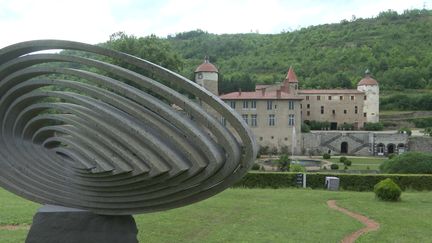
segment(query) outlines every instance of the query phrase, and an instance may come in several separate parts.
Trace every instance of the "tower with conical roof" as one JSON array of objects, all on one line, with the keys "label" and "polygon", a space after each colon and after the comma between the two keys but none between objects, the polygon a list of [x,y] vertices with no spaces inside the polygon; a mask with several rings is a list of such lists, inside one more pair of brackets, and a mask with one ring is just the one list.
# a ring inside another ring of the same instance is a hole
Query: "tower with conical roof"
[{"label": "tower with conical roof", "polygon": [[357,89],[358,90],[365,93],[363,111],[366,118],[366,122],[374,123],[379,122],[379,86],[377,80],[373,79],[369,70],[367,69],[365,72],[365,77],[358,82]]},{"label": "tower with conical roof", "polygon": [[298,90],[298,80],[293,68],[290,65],[289,71],[288,69],[287,75],[281,87],[281,91],[295,95],[296,95]]},{"label": "tower with conical roof", "polygon": [[218,90],[218,69],[211,63],[210,62],[208,56],[206,56],[203,63],[196,68],[195,73],[195,79],[196,83],[200,85],[211,92],[217,96],[219,95]]}]

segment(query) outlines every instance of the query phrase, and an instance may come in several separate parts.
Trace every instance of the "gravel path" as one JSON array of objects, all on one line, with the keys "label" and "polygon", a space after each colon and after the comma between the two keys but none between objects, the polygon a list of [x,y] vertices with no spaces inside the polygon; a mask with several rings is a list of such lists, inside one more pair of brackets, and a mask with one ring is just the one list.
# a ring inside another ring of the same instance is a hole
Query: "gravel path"
[{"label": "gravel path", "polygon": [[341,241],[343,243],[350,243],[355,242],[358,237],[365,233],[378,230],[380,226],[380,224],[373,220],[363,215],[353,212],[350,211],[344,208],[337,206],[335,200],[328,200],[327,203],[328,207],[339,211],[359,221],[365,225],[365,227],[358,230],[344,237]]}]

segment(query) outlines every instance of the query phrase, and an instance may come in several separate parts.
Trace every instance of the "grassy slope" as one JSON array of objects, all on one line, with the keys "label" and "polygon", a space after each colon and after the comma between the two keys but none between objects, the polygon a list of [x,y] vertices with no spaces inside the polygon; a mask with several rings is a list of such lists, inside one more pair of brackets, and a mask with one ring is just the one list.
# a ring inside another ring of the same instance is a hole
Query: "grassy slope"
[{"label": "grassy slope", "polygon": [[[345,215],[327,208],[326,201],[330,199],[336,199],[338,204],[366,215],[381,223],[381,229],[377,232],[371,232],[361,237],[358,242],[429,242],[432,235],[432,220],[432,192],[404,192],[400,203],[386,203],[375,200],[373,193],[345,192],[331,192],[315,190],[281,189],[277,190],[265,189],[230,189],[214,197],[193,205],[169,211],[135,216],[139,230],[139,236],[140,242],[337,242],[345,235],[362,227],[360,223],[353,220]],[[36,204],[30,203],[0,189],[1,206],[0,215],[1,225],[10,224],[28,224],[37,208]],[[0,230],[0,236],[1,242],[23,242],[27,230],[20,230],[12,231]]]}]

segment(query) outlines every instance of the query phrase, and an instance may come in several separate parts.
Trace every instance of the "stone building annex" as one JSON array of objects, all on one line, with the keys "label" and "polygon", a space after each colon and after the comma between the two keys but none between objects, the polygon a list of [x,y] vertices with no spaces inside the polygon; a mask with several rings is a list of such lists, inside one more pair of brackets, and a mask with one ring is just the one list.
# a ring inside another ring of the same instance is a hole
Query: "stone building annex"
[{"label": "stone building annex", "polygon": [[[379,122],[379,84],[366,70],[365,77],[358,82],[357,89],[299,89],[299,81],[292,67],[289,68],[286,78],[281,83],[273,85],[256,85],[255,91],[249,92],[240,91],[219,95],[218,88],[218,69],[206,58],[204,62],[195,69],[195,81],[219,97],[240,114],[244,120],[252,129],[260,146],[266,146],[279,149],[286,147],[295,154],[307,154],[312,153],[317,154],[328,152],[339,154],[368,155],[386,155],[392,153],[401,153],[407,150],[408,135],[394,132],[370,132],[361,130],[366,122]],[[301,133],[301,123],[310,121],[329,122],[329,126],[326,130]],[[341,130],[347,124],[351,124],[354,130]],[[222,117],[220,122],[225,123]]]}]

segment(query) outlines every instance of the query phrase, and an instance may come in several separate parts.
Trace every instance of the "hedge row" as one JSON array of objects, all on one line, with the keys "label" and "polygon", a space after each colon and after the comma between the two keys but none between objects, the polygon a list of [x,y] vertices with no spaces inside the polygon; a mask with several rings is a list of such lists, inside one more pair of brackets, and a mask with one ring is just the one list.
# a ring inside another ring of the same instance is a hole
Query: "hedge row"
[{"label": "hedge row", "polygon": [[[345,190],[358,191],[373,191],[374,185],[383,179],[390,178],[400,186],[402,190],[410,189],[413,190],[432,190],[432,175],[411,175],[389,174],[339,174],[307,173],[307,187],[315,189],[324,189],[325,179],[326,176],[334,176],[340,178],[340,188]],[[284,172],[286,173],[268,172],[261,173],[259,172],[250,172],[239,182],[233,186],[235,187],[254,188],[281,188],[296,187],[296,173]]]}]

